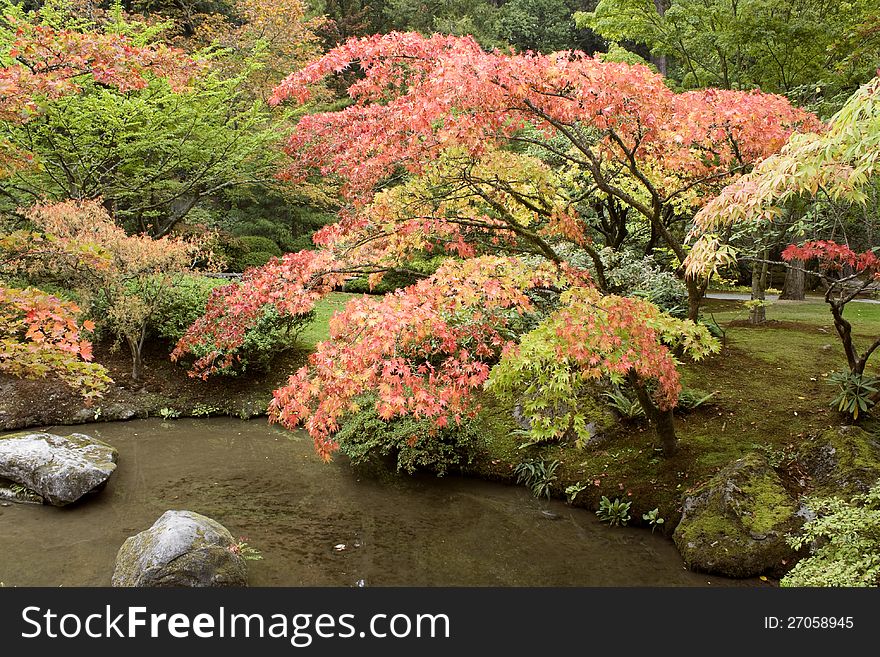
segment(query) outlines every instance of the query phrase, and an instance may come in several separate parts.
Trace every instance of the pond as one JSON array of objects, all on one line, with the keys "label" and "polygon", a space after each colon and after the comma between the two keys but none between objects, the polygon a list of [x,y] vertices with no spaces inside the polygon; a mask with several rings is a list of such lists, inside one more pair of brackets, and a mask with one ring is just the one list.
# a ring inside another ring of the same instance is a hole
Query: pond
[{"label": "pond", "polygon": [[687,571],[671,540],[641,528],[609,528],[588,511],[533,498],[525,488],[453,476],[369,476],[352,469],[342,456],[326,465],[315,454],[309,436],[266,425],[265,421],[225,419],[139,421],[50,428],[58,434],[86,433],[114,445],[119,451],[119,467],[102,491],[69,508],[17,504],[0,508],[0,581],[7,586],[109,586],[117,550],[127,537],[147,528],[167,509],[188,509],[214,518],[263,554],[263,560],[250,562],[250,586],[753,586],[757,581],[736,581]]}]

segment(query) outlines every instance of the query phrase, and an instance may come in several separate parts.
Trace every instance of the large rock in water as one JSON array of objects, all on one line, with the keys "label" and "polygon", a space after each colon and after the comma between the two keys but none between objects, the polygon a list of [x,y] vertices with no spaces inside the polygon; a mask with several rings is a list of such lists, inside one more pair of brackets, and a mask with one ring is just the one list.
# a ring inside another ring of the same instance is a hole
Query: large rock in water
[{"label": "large rock in water", "polygon": [[114,587],[238,587],[247,585],[247,567],[230,532],[215,520],[190,511],[166,511],[150,528],[126,540],[118,552],[112,582]]},{"label": "large rock in water", "polygon": [[116,468],[117,452],[112,446],[86,435],[75,433],[65,437],[43,432],[23,432],[0,437],[0,477],[21,485],[40,495],[44,501],[56,506],[62,506],[73,502],[106,482]]},{"label": "large rock in water", "polygon": [[784,537],[799,528],[803,520],[796,515],[798,507],[767,460],[761,454],[749,454],[726,467],[684,499],[682,518],[672,537],[689,568],[732,577],[750,577],[765,573],[780,574],[786,570],[783,561],[790,562],[796,555]]}]

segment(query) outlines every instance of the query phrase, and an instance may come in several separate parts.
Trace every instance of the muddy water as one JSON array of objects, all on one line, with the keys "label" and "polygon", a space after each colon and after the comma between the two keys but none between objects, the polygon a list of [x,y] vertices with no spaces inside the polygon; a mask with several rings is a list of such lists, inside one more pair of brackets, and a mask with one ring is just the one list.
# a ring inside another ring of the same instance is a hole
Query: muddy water
[{"label": "muddy water", "polygon": [[262,552],[263,560],[250,562],[251,586],[453,585],[458,586],[691,586],[748,584],[687,572],[672,542],[643,529],[605,527],[592,514],[560,503],[534,500],[525,489],[469,479],[389,476],[376,479],[354,472],[343,459],[325,465],[315,456],[309,437],[266,426],[264,421],[208,420],[149,420],[56,428],[56,433],[84,432],[104,440],[119,449],[119,466],[103,491],[68,509],[25,505],[0,507],[0,581],[7,586],[109,586],[116,553],[125,538],[147,528],[167,509],[188,509],[214,518]]}]

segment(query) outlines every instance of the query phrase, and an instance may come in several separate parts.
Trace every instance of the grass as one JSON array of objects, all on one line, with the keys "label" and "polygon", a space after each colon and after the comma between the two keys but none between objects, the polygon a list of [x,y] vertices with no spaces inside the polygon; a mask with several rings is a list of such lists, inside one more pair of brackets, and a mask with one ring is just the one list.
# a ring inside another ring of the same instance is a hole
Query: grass
[{"label": "grass", "polygon": [[334,313],[343,309],[348,301],[361,295],[339,292],[332,292],[326,297],[318,301],[315,306],[315,320],[301,333],[299,341],[302,347],[310,351],[314,350],[318,342],[325,340],[329,337],[329,321]]}]

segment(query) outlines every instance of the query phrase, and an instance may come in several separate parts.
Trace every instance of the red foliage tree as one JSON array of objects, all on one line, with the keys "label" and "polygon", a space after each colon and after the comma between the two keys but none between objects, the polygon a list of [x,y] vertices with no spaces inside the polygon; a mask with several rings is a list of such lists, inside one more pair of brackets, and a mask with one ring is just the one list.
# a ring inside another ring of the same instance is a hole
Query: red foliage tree
[{"label": "red foliage tree", "polygon": [[78,78],[88,76],[100,83],[124,90],[145,88],[148,75],[165,77],[175,86],[184,86],[197,70],[197,63],[176,50],[163,45],[137,46],[127,37],[122,35],[62,30],[13,19],[17,34],[7,54],[15,63],[0,70],[0,119],[8,121],[25,121],[36,108],[35,99],[41,97],[55,98],[79,91]]},{"label": "red foliage tree", "polygon": [[[665,86],[663,78],[645,67],[597,61],[581,53],[513,55],[483,51],[472,38],[395,33],[350,40],[279,84],[272,98],[275,103],[291,98],[301,102],[309,96],[309,85],[356,66],[363,76],[348,88],[354,103],[342,111],[308,115],[299,122],[287,146],[295,161],[286,174],[295,179],[314,173],[339,175],[345,183],[343,190],[355,209],[322,236],[329,243],[345,235],[370,232],[370,222],[356,212],[371,200],[377,185],[402,169],[418,175],[452,146],[475,157],[514,141],[531,144],[565,161],[600,195],[615,200],[641,214],[682,263],[687,255],[674,224],[688,220],[693,210],[759,159],[779,150],[793,130],[820,126],[815,117],[790,105],[783,97],[753,92],[706,90],[677,94]],[[695,318],[702,292],[699,281],[688,279],[691,318]],[[529,124],[538,132],[522,130]]]},{"label": "red foliage tree", "polygon": [[439,429],[476,411],[471,394],[486,382],[492,365],[515,338],[514,325],[519,318],[535,309],[526,291],[537,288],[558,288],[585,281],[583,272],[561,270],[549,264],[530,268],[515,259],[488,256],[444,264],[433,277],[379,299],[366,297],[351,302],[330,321],[330,339],[320,344],[307,365],[291,376],[287,386],[275,391],[269,417],[291,428],[304,425],[314,439],[319,453],[326,459],[337,446],[332,437],[345,415],[357,411],[360,395],[375,393],[377,413],[386,420],[405,415],[435,419]]},{"label": "red foliage tree", "polygon": [[[0,287],[0,372],[24,378],[40,378],[52,374],[79,391],[87,398],[99,396],[110,381],[103,367],[92,362],[91,343],[85,339],[77,322],[79,309],[74,303],[65,301],[34,288],[22,289]],[[94,325],[87,321],[82,328],[88,331],[94,330]]]},{"label": "red foliage tree", "polygon": [[807,242],[801,245],[790,245],[782,252],[782,259],[788,262],[797,261],[809,262],[817,261],[821,270],[810,272],[822,279],[826,286],[825,300],[829,305],[834,321],[834,325],[843,346],[850,372],[859,377],[863,377],[869,357],[880,347],[880,337],[874,340],[861,354],[854,343],[851,324],[844,316],[844,310],[846,305],[871,286],[880,282],[880,260],[874,251],[857,253],[845,245],[838,244],[833,241],[818,240]]}]

